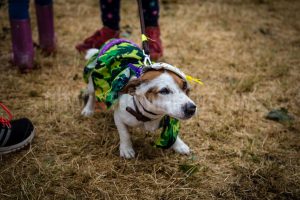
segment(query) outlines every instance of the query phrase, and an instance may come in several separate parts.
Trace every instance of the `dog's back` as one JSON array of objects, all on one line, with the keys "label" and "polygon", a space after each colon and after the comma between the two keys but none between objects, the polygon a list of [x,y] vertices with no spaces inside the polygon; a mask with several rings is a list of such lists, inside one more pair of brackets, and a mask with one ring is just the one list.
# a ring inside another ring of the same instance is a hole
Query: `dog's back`
[{"label": "dog's back", "polygon": [[126,85],[131,77],[135,75],[135,72],[131,70],[128,66],[130,64],[138,67],[142,66],[144,57],[143,51],[139,47],[133,43],[129,41],[121,39],[113,39],[104,44],[99,50],[92,49],[87,53],[86,57],[89,59],[84,69],[83,77],[87,83],[91,76],[95,89],[96,95],[96,99],[101,102],[105,102],[108,108],[117,100],[119,91]]}]

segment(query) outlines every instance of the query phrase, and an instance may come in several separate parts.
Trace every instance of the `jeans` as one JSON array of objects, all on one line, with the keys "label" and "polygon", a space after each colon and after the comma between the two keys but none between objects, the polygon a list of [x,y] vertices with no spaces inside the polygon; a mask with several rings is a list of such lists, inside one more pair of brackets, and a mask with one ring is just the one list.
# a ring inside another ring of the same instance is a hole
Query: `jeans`
[{"label": "jeans", "polygon": [[[9,7],[9,18],[12,19],[19,19],[17,20],[25,19],[29,19],[29,0],[10,0],[8,1]],[[51,0],[35,0],[35,4],[43,6],[46,5],[50,5],[54,2]]]}]

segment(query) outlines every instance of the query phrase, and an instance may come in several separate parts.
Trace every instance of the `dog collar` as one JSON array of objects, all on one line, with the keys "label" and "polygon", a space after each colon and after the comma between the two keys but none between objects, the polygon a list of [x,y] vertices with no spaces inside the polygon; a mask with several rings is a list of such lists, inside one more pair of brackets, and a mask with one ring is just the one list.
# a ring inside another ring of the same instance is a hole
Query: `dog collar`
[{"label": "dog collar", "polygon": [[[132,115],[139,121],[146,122],[154,120],[154,118],[151,118],[144,115],[142,113],[139,109],[135,100],[134,96],[132,97],[135,110],[132,108],[128,106],[127,108],[126,106],[126,111],[130,113]],[[149,114],[156,116],[161,116],[158,114],[156,114],[144,108],[144,107],[138,100],[138,102],[141,106],[143,110],[144,111]]]}]

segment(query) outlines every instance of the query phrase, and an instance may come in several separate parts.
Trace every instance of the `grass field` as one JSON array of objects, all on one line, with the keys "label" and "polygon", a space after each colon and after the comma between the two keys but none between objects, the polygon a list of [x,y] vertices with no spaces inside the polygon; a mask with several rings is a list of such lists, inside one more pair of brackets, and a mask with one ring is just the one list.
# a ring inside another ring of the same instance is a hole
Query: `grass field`
[{"label": "grass field", "polygon": [[[36,54],[36,70],[29,74],[20,74],[17,69],[10,64],[11,45],[9,24],[6,4],[0,10],[0,101],[4,102],[14,114],[15,118],[26,116],[34,122],[36,129],[36,136],[31,146],[19,152],[0,157],[0,199],[254,199],[300,199],[300,27],[300,2],[295,0],[195,0],[181,1],[162,0],[160,22],[164,47],[164,61],[180,67],[185,72],[201,79],[206,85],[192,84],[191,96],[200,108],[200,112],[190,120],[182,122],[181,136],[194,152],[189,156],[181,156],[169,150],[154,149],[150,143],[158,136],[132,128],[133,141],[137,156],[134,160],[126,160],[119,158],[117,129],[114,124],[111,111],[100,112],[90,118],[79,116],[83,105],[78,98],[81,89],[85,87],[82,77],[82,72],[85,61],[75,50],[74,46],[101,26],[99,15],[98,1],[56,0],[55,5],[55,25],[58,42],[58,54],[53,57],[44,57],[37,49]],[[140,44],[140,31],[136,5],[134,0],[122,0],[121,19],[122,35]],[[294,117],[293,121],[281,123],[264,119],[268,112],[283,107]],[[38,41],[34,6],[31,5],[31,21],[34,41]]]}]

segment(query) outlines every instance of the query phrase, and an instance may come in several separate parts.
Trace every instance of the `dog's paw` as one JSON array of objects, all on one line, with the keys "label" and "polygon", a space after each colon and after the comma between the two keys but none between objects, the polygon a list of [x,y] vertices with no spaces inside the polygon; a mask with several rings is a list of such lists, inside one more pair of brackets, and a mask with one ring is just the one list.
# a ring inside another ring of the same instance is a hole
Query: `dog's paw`
[{"label": "dog's paw", "polygon": [[135,152],[132,147],[125,146],[121,145],[120,148],[120,157],[126,158],[127,159],[131,159],[135,157]]},{"label": "dog's paw", "polygon": [[184,143],[185,142],[179,141],[181,142],[175,142],[173,146],[172,147],[173,150],[178,153],[187,155],[190,154],[190,150],[189,146]]},{"label": "dog's paw", "polygon": [[82,115],[86,117],[92,116],[94,114],[94,110],[89,109],[85,107],[82,111],[81,114]]}]

